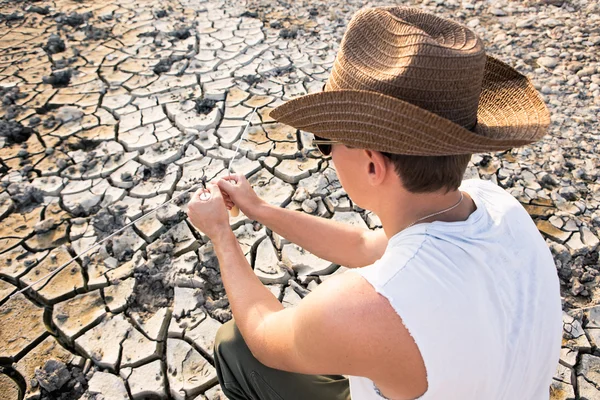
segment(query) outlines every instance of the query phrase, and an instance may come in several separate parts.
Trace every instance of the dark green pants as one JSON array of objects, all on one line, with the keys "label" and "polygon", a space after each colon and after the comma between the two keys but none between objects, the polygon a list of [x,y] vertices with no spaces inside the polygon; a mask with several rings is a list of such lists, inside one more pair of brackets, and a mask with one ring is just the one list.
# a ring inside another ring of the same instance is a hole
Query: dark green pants
[{"label": "dark green pants", "polygon": [[214,349],[214,359],[219,381],[224,394],[231,400],[342,400],[350,400],[349,384],[347,379],[341,376],[306,375],[273,369],[261,364],[252,354],[233,320],[221,326],[217,334]]}]

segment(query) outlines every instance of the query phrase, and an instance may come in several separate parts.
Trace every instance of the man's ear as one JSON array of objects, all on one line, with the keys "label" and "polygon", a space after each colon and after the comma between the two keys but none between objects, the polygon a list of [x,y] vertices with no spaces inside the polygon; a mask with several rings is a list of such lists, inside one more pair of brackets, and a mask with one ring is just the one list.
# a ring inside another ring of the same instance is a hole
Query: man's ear
[{"label": "man's ear", "polygon": [[385,180],[386,176],[389,172],[389,164],[387,163],[384,155],[377,151],[368,150],[364,150],[367,158],[368,168],[368,179],[372,185],[379,185]]}]

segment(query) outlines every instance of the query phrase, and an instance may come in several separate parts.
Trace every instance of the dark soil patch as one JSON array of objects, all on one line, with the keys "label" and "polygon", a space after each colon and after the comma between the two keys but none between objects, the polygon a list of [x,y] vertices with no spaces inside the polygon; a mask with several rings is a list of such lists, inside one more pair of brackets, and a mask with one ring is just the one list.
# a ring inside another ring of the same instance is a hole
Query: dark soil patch
[{"label": "dark soil patch", "polygon": [[25,212],[33,209],[43,202],[44,197],[43,192],[27,183],[12,183],[7,188],[7,190],[16,207],[16,212]]},{"label": "dark soil patch", "polygon": [[97,236],[98,240],[102,240],[109,235],[122,228],[126,225],[126,215],[125,217],[126,208],[110,206],[107,208],[103,208],[92,218],[91,222]]},{"label": "dark soil patch", "polygon": [[259,17],[258,12],[254,11],[250,11],[248,10],[241,14],[241,17],[256,18],[258,18]]},{"label": "dark soil patch", "polygon": [[174,204],[178,206],[181,206],[188,203],[191,199],[191,193],[187,192],[188,193],[180,194],[173,202]]},{"label": "dark soil patch", "polygon": [[191,36],[190,29],[189,27],[181,27],[183,28],[179,28],[174,31],[170,32],[169,35],[170,36],[174,37],[179,40],[184,40],[190,37]]},{"label": "dark soil patch", "polygon": [[223,323],[229,321],[232,317],[231,311],[222,281],[217,257],[214,251],[206,252],[202,248],[199,250],[202,268],[199,273],[205,282],[203,293],[205,300],[204,308],[211,317],[218,320]]},{"label": "dark soil patch", "polygon": [[91,12],[80,14],[76,12],[73,12],[67,16],[66,14],[62,13],[57,14],[55,20],[60,25],[67,25],[74,28],[79,26],[85,23],[88,19],[92,17],[92,13]]},{"label": "dark soil patch", "polygon": [[170,71],[173,62],[170,57],[168,58],[163,58],[154,66],[153,71],[155,74],[159,75],[166,72]]},{"label": "dark soil patch", "polygon": [[161,164],[160,163],[157,167],[153,168],[145,167],[141,170],[142,175],[141,180],[146,181],[151,179],[160,180],[164,178],[166,174],[167,165]]},{"label": "dark soil patch", "polygon": [[51,129],[55,127],[56,125],[60,123],[59,121],[54,118],[54,116],[50,116],[45,120],[43,122],[43,127],[47,129]]},{"label": "dark soil patch", "polygon": [[62,52],[66,50],[65,42],[59,36],[55,34],[51,34],[46,44],[43,48],[49,55],[56,54]]},{"label": "dark soil patch", "polygon": [[81,369],[77,367],[65,364],[56,360],[50,360],[41,368],[36,370],[35,384],[40,386],[40,400],[65,400],[78,399],[86,392],[88,385],[86,378]]},{"label": "dark soil patch", "polygon": [[19,87],[13,87],[11,88],[0,88],[0,97],[3,106],[9,106],[14,104],[18,100],[27,97],[27,93],[21,93]]},{"label": "dark soil patch", "polygon": [[148,32],[144,32],[137,35],[139,37],[154,37],[158,36],[159,32],[157,31],[152,31]]},{"label": "dark soil patch", "polygon": [[169,71],[170,71],[171,68],[173,64],[186,58],[182,55],[171,55],[171,56],[160,59],[153,69],[153,72],[160,76],[161,73],[165,73]]},{"label": "dark soil patch", "polygon": [[131,300],[130,310],[136,312],[150,316],[156,312],[159,308],[171,306],[173,301],[174,293],[173,285],[164,281],[165,273],[169,268],[170,264],[170,257],[168,262],[164,261],[157,263],[150,260],[141,265],[135,270],[134,275],[136,282],[135,288]]},{"label": "dark soil patch", "polygon": [[52,72],[52,74],[48,77],[43,77],[43,83],[51,84],[54,88],[67,87],[70,82],[72,75],[72,69],[67,69],[65,70],[61,70]]},{"label": "dark soil patch", "polygon": [[259,75],[245,75],[240,79],[252,87],[263,80],[263,78]]},{"label": "dark soil patch", "polygon": [[62,58],[59,60],[54,61],[54,67],[57,69],[64,69],[76,62],[79,59],[76,57],[70,57],[66,58]]},{"label": "dark soil patch", "polygon": [[28,140],[28,139],[34,131],[31,128],[23,126],[20,122],[12,121],[0,120],[0,137],[6,138],[6,142],[9,146],[15,143],[22,143]]},{"label": "dark soil patch", "polygon": [[173,302],[174,292],[173,276],[171,268],[173,257],[174,246],[173,239],[168,234],[164,234],[148,248],[148,260],[138,265],[135,269],[134,275],[136,280],[136,283],[133,295],[131,299],[131,310],[142,313],[154,313],[158,308],[170,306]]},{"label": "dark soil patch", "polygon": [[279,33],[279,36],[284,39],[295,39],[298,35],[298,27],[294,25],[289,28],[282,29]]},{"label": "dark soil patch", "polygon": [[84,30],[85,34],[87,40],[95,41],[100,40],[105,40],[109,38],[111,33],[108,29],[94,27],[93,25],[87,25]]},{"label": "dark soil patch", "polygon": [[41,122],[41,118],[36,116],[31,118],[28,121],[28,125],[33,127],[39,125]]},{"label": "dark soil patch", "polygon": [[19,115],[22,110],[23,112],[23,107],[18,105],[12,105],[5,108],[5,112],[4,119],[8,120],[12,120],[16,118]]},{"label": "dark soil patch", "polygon": [[76,138],[79,140],[72,140],[66,143],[69,150],[74,151],[76,150],[91,151],[95,149],[100,145],[101,141],[94,140],[82,138]]},{"label": "dark soil patch", "polygon": [[14,12],[10,14],[6,14],[0,13],[0,22],[4,21],[8,23],[8,22],[12,22],[22,20],[24,19],[24,16],[15,12]]},{"label": "dark soil patch", "polygon": [[154,14],[156,18],[163,18],[167,16],[168,14],[169,13],[165,10],[161,9],[162,10],[156,10]]},{"label": "dark soil patch", "polygon": [[269,74],[267,75],[274,76],[281,76],[287,73],[289,73],[295,70],[295,67],[292,63],[292,65],[281,67],[276,68]]},{"label": "dark soil patch", "polygon": [[31,6],[26,10],[31,13],[36,13],[42,15],[48,15],[50,12],[50,10],[49,6],[43,7],[35,6]]},{"label": "dark soil patch", "polygon": [[210,99],[200,98],[195,100],[195,109],[198,114],[203,114],[205,115],[211,112],[214,108],[217,102],[216,100]]}]

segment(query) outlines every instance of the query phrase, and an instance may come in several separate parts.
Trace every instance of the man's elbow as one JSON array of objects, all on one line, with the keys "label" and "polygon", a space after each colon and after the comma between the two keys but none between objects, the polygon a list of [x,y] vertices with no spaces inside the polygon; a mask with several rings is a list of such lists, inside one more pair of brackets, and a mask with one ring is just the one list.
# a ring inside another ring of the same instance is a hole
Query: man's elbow
[{"label": "man's elbow", "polygon": [[262,364],[270,368],[277,369],[283,369],[282,367],[280,358],[275,355],[272,350],[265,344],[257,343],[252,344],[248,343],[249,348],[253,356]]},{"label": "man's elbow", "polygon": [[252,355],[262,364],[270,368],[280,370],[291,372],[298,372],[296,363],[292,354],[281,355],[281,351],[265,342],[255,341],[252,343],[247,343]]}]

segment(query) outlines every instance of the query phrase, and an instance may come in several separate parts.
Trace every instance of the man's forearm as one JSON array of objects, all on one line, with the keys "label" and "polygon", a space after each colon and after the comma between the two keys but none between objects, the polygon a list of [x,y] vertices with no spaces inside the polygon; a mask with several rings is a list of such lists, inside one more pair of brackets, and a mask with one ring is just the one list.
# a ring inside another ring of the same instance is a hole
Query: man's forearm
[{"label": "man's forearm", "polygon": [[292,210],[285,209],[264,203],[254,215],[255,219],[283,237],[319,257],[337,264],[349,267],[360,267],[371,264],[379,258],[378,254],[373,254],[366,249],[365,236],[368,232],[354,226]]}]

